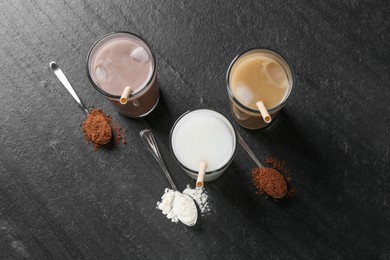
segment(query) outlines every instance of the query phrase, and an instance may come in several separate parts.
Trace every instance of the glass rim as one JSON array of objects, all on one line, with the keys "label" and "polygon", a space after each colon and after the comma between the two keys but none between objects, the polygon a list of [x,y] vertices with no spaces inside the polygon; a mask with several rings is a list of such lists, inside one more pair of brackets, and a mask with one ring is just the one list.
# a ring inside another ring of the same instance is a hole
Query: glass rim
[{"label": "glass rim", "polygon": [[255,110],[248,107],[242,104],[234,95],[230,86],[230,81],[229,79],[231,70],[235,63],[239,59],[244,55],[250,52],[258,50],[264,50],[269,52],[275,55],[280,57],[287,65],[291,72],[291,78],[292,82],[291,86],[287,95],[279,104],[272,108],[268,109],[269,113],[273,113],[277,111],[282,108],[289,98],[294,87],[295,86],[296,78],[295,72],[290,62],[281,54],[277,51],[273,49],[266,47],[254,47],[245,50],[237,55],[231,62],[228,68],[226,75],[227,91],[229,96],[234,102],[236,104],[241,108],[246,111],[260,115],[260,114],[259,110]]},{"label": "glass rim", "polygon": [[116,34],[125,34],[133,36],[137,38],[143,42],[146,45],[150,52],[152,56],[153,66],[153,71],[145,85],[141,87],[139,91],[131,95],[131,97],[136,97],[142,94],[142,93],[153,81],[155,77],[156,73],[156,61],[155,56],[152,50],[147,42],[140,36],[134,33],[132,33],[125,31],[114,31],[103,36],[96,40],[90,49],[89,48],[88,54],[86,60],[86,69],[88,78],[90,82],[96,90],[100,91],[99,92],[107,97],[114,99],[120,99],[121,96],[115,95],[108,93],[99,87],[93,80],[89,70],[89,60],[92,52],[99,43],[106,38]]},{"label": "glass rim", "polygon": [[224,115],[217,111],[210,109],[206,109],[200,108],[202,109],[189,110],[185,112],[176,120],[171,129],[169,139],[169,143],[170,149],[174,159],[183,169],[192,174],[197,175],[199,171],[195,171],[183,165],[177,157],[174,151],[172,143],[173,132],[176,127],[178,123],[182,118],[190,113],[201,110],[205,110],[214,112],[218,114],[224,118],[230,125],[232,129],[234,134],[234,138],[235,142],[233,152],[231,155],[229,160],[221,167],[212,171],[207,171],[206,170],[205,175],[209,176],[213,176],[217,174],[223,170],[229,165],[230,165],[234,158],[237,152],[238,136],[236,130],[230,120],[224,116]]}]

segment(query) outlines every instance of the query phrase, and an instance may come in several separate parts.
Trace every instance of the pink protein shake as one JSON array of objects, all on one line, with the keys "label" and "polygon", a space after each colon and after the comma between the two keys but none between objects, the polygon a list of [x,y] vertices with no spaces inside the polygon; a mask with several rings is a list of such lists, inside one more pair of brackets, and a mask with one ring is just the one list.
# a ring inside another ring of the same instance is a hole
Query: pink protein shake
[{"label": "pink protein shake", "polygon": [[[123,32],[119,32],[110,34],[97,41],[91,49],[88,56],[87,63],[87,73],[91,82],[97,90],[106,96],[113,104],[119,113],[129,117],[141,117],[147,115],[154,109],[158,102],[159,98],[159,91],[156,83],[155,62],[153,54],[147,44],[139,37],[129,33]],[[123,105],[119,103],[119,99],[127,85],[132,89],[127,104]]]}]

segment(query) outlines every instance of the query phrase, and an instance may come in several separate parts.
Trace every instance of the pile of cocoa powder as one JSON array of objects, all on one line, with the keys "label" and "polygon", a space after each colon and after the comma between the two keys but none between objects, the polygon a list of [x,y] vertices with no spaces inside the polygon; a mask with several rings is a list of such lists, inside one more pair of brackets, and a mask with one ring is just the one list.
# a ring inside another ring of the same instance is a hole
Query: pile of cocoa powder
[{"label": "pile of cocoa powder", "polygon": [[106,115],[102,110],[93,108],[90,113],[86,118],[81,125],[85,140],[93,145],[95,151],[102,147],[107,148],[112,148],[116,146],[121,139],[123,144],[127,142],[123,139],[123,135],[125,132],[117,123],[113,122],[111,115]]},{"label": "pile of cocoa powder", "polygon": [[252,181],[257,190],[256,193],[258,194],[262,194],[266,193],[274,199],[280,199],[284,197],[293,198],[296,192],[295,188],[291,187],[292,174],[288,168],[285,161],[281,161],[274,157],[267,157],[264,162],[273,168],[256,168],[252,170]]},{"label": "pile of cocoa powder", "polygon": [[253,182],[259,193],[265,193],[269,195],[274,198],[279,199],[285,197],[287,193],[287,184],[283,176],[279,172],[274,169],[270,168],[263,167],[261,168],[255,168],[252,172]]}]

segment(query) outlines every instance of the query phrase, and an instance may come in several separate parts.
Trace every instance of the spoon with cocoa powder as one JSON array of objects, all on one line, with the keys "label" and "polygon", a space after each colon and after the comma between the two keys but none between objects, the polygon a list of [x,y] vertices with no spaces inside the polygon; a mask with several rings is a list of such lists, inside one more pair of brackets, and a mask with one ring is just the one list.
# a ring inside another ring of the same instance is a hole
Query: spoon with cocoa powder
[{"label": "spoon with cocoa powder", "polygon": [[57,64],[54,61],[50,63],[50,67],[62,84],[65,87],[75,100],[79,106],[86,115],[87,116],[83,123],[83,129],[85,137],[88,141],[100,145],[104,145],[109,143],[113,137],[113,130],[111,126],[104,115],[101,110],[96,109],[91,112],[87,108],[82,101],[78,96],[68,80],[65,75]]},{"label": "spoon with cocoa powder", "polygon": [[283,175],[276,170],[271,168],[265,167],[262,165],[248,145],[241,136],[241,135],[237,133],[239,142],[244,149],[252,159],[258,167],[251,172],[254,178],[254,183],[257,189],[263,191],[270,196],[276,199],[280,199],[286,196],[288,190],[287,183]]}]

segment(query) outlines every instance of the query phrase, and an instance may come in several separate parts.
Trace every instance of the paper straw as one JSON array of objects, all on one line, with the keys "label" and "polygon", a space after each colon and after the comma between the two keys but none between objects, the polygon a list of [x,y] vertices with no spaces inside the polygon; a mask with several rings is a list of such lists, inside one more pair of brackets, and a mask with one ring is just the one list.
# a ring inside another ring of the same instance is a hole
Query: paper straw
[{"label": "paper straw", "polygon": [[127,86],[126,86],[120,98],[120,102],[123,106],[124,105],[127,103],[129,95],[133,92],[132,91],[131,87]]},{"label": "paper straw", "polygon": [[199,165],[199,170],[196,183],[196,187],[198,188],[202,188],[204,184],[204,178],[206,170],[207,164],[205,161],[201,161]]},{"label": "paper straw", "polygon": [[267,109],[262,101],[258,101],[257,103],[256,101],[256,104],[261,114],[263,119],[267,124],[271,122],[271,116],[269,114]]}]

